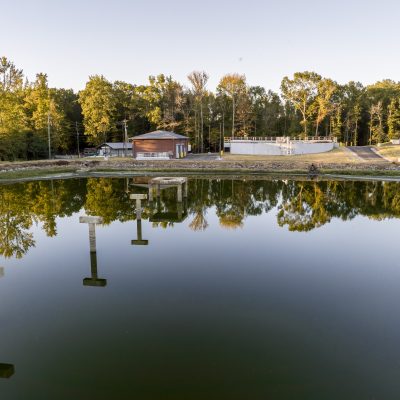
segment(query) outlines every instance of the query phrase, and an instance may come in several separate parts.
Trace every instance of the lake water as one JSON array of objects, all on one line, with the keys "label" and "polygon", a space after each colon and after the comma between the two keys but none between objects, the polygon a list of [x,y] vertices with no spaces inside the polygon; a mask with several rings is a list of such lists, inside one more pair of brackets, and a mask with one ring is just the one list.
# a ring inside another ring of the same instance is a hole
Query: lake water
[{"label": "lake water", "polygon": [[[150,203],[144,200],[141,220],[136,218],[134,201],[129,199],[129,194],[148,194],[148,178],[136,177],[128,179],[97,178],[27,182],[0,186],[0,398],[5,400],[90,399],[184,400],[347,399],[400,399],[400,183],[392,182],[315,181],[274,180],[267,178],[189,178],[187,197],[178,203],[176,187],[165,188]],[[102,216],[103,223],[95,226],[96,252],[89,250],[89,224],[80,222],[80,216]]]}]

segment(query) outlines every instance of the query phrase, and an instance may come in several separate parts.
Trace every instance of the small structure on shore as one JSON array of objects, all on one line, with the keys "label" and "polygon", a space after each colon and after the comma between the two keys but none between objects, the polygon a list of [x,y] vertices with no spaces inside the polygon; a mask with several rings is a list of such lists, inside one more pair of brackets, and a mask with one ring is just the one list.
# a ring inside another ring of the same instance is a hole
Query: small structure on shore
[{"label": "small structure on shore", "polygon": [[162,160],[177,159],[186,157],[188,150],[188,145],[189,141],[188,137],[171,132],[158,130],[156,131],[136,136],[132,138],[133,146],[133,157],[138,160],[157,159]]},{"label": "small structure on shore", "polygon": [[224,148],[230,150],[230,154],[255,155],[269,155],[273,156],[280,155],[289,155],[312,154],[330,151],[338,146],[336,138],[326,137],[313,137],[301,138],[279,137],[243,137],[239,138],[224,138]]},{"label": "small structure on shore", "polygon": [[108,157],[126,157],[131,155],[132,153],[132,143],[116,142],[114,143],[110,142],[106,142],[97,147],[98,153],[98,155]]}]

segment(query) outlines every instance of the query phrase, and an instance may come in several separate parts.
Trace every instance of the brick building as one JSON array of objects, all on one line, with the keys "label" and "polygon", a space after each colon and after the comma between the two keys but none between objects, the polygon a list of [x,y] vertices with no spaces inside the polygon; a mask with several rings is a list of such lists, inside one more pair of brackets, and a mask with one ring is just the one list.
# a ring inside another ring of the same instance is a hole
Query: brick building
[{"label": "brick building", "polygon": [[140,160],[152,158],[157,159],[176,159],[185,157],[187,154],[189,141],[188,137],[167,131],[156,131],[136,136],[132,138],[133,146],[133,158]]}]

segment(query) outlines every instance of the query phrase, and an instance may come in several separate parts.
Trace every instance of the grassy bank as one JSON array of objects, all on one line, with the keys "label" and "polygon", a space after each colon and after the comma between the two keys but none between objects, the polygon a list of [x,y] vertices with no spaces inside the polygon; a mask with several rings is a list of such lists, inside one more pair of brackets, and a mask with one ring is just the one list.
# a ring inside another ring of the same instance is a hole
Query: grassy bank
[{"label": "grassy bank", "polygon": [[400,145],[385,144],[385,145],[376,148],[377,151],[380,155],[393,162],[398,162],[400,159]]},{"label": "grassy bank", "polygon": [[315,164],[321,174],[348,176],[355,176],[400,177],[400,166],[396,163],[370,161],[366,162],[355,157],[345,149],[336,149],[331,152],[319,154],[291,156],[243,156],[226,154],[222,159],[206,155],[189,157],[185,159],[164,161],[158,160],[138,161],[133,159],[111,158],[109,160],[99,159],[50,160],[17,162],[6,162],[0,163],[0,181],[24,179],[63,175],[74,176],[98,176],[99,174],[118,175],[151,173],[156,174],[179,174],[183,175],[198,174],[271,174],[279,176],[296,175],[307,175],[311,164]]}]

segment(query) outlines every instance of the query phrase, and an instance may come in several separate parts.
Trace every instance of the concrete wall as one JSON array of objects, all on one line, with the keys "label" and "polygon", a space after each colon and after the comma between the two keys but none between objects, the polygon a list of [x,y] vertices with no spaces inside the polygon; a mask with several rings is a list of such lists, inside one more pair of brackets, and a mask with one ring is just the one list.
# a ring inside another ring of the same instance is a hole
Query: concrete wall
[{"label": "concrete wall", "polygon": [[231,141],[230,150],[231,154],[235,154],[258,155],[282,155],[282,151],[280,145],[276,143],[270,143],[258,141]]},{"label": "concrete wall", "polygon": [[312,143],[304,141],[305,142],[299,141],[295,141],[297,142],[292,142],[293,150],[294,148],[293,154],[310,154],[327,152],[333,150],[335,146],[335,142],[318,142]]},{"label": "concrete wall", "polygon": [[258,155],[277,155],[300,154],[309,154],[326,152],[331,150],[335,147],[336,143],[332,141],[326,142],[291,141],[287,143],[268,142],[245,140],[244,141],[238,140],[232,140],[230,150],[231,154]]}]

